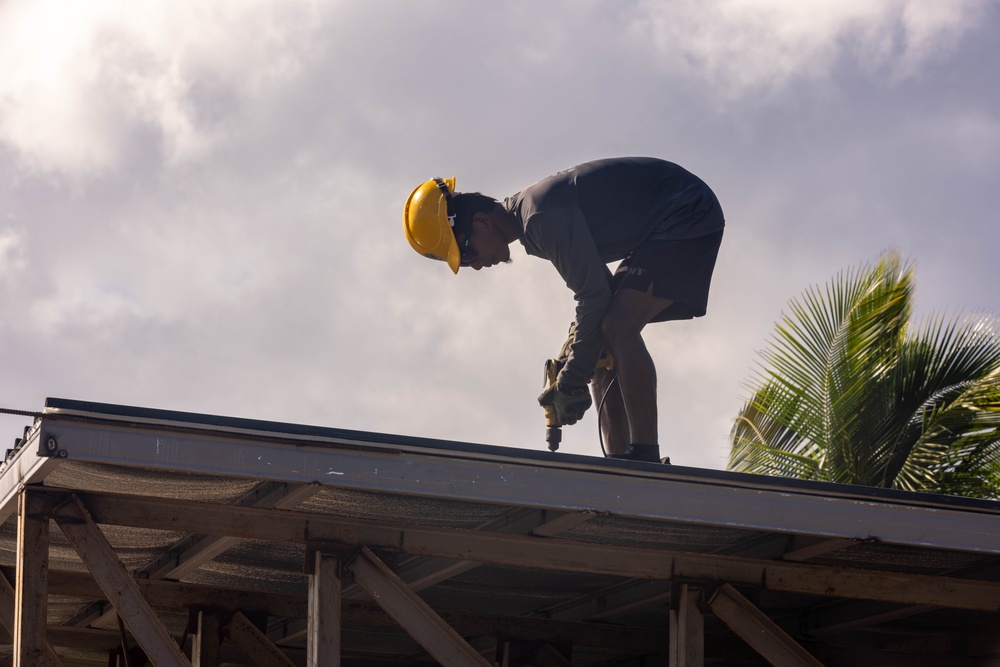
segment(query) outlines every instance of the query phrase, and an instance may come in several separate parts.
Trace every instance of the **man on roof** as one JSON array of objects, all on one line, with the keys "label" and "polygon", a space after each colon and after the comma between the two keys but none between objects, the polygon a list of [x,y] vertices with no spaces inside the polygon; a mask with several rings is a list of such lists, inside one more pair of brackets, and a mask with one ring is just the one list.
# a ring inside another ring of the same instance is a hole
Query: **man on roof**
[{"label": "man on roof", "polygon": [[[593,402],[586,388],[590,383],[595,401],[604,405],[601,427],[610,457],[661,462],[657,429],[656,370],[640,334],[647,323],[688,319],[705,316],[711,279],[726,223],[717,196],[701,179],[676,164],[655,158],[632,157],[595,160],[554,174],[501,201],[476,193],[456,193],[454,178],[429,180],[415,189],[404,206],[404,231],[411,246],[423,256],[447,262],[456,275],[462,266],[477,270],[510,261],[510,243],[520,242],[528,254],[550,260],[577,301],[575,331],[567,361],[554,384],[538,398],[541,405],[553,405],[563,426],[577,422]],[[594,369],[603,348],[612,351],[614,370]],[[622,260],[613,275],[607,264]]]}]

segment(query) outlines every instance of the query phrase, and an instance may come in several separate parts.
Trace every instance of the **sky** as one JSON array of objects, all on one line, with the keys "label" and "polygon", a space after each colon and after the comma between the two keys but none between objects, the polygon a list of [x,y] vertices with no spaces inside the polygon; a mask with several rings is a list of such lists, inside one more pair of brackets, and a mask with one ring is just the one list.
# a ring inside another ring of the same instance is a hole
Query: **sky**
[{"label": "sky", "polygon": [[[893,248],[917,265],[916,313],[1000,313],[997,209],[1000,175],[1000,4],[997,0],[482,0],[174,0],[110,1],[0,0],[0,368],[0,407],[39,411],[48,396],[543,450],[542,367],[559,350],[574,312],[573,296],[550,264],[513,245],[512,264],[458,274],[413,252],[402,234],[401,209],[412,188],[434,176],[457,177],[457,188],[503,198],[558,170],[596,158],[644,154],[677,162],[709,182],[724,206],[727,224],[706,318],[649,326],[643,334],[658,369],[660,450],[678,465],[725,468],[733,419],[749,394],[747,383],[789,299]],[[600,456],[594,410],[564,433],[561,452]],[[9,447],[29,419],[0,416]]]}]

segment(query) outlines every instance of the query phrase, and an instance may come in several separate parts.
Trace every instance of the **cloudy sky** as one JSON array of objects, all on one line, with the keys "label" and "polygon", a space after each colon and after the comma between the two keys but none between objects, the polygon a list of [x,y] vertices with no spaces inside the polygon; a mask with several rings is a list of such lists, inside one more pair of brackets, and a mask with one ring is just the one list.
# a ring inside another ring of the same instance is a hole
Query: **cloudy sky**
[{"label": "cloudy sky", "polygon": [[[711,184],[723,202],[728,226],[705,319],[651,326],[645,337],[659,369],[661,447],[676,463],[717,469],[726,466],[729,428],[747,393],[745,382],[786,303],[806,288],[895,247],[917,264],[917,316],[951,310],[1000,312],[997,207],[1000,162],[1000,4],[995,0],[802,0],[301,1],[287,0],[97,1],[5,0],[0,12],[0,407],[38,410],[52,396],[538,449],[545,449],[541,408],[542,361],[559,349],[574,311],[572,296],[551,266],[513,246],[514,263],[459,275],[412,252],[401,232],[401,207],[412,188],[432,176],[457,176],[459,189],[504,197],[555,171],[600,156],[651,155],[679,162]],[[594,412],[564,433],[563,451],[599,455]],[[27,419],[5,416],[0,425],[12,441]]]}]

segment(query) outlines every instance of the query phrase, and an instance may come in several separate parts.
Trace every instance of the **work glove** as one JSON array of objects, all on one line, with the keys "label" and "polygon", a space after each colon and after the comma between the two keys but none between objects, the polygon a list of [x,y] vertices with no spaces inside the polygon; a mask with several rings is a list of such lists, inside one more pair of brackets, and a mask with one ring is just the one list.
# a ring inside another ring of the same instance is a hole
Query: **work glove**
[{"label": "work glove", "polygon": [[577,422],[591,405],[592,401],[587,386],[571,387],[563,387],[557,383],[546,388],[539,397],[538,401],[541,406],[551,406],[555,408],[559,425],[571,425]]}]

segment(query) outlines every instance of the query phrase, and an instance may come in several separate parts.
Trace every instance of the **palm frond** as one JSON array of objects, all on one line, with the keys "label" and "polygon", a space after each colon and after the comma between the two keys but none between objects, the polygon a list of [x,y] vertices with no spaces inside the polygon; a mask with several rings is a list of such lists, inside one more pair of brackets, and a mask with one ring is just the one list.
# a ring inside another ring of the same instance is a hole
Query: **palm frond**
[{"label": "palm frond", "polygon": [[1000,344],[996,320],[986,317],[969,319],[933,317],[914,333],[910,327],[915,268],[891,251],[874,263],[840,273],[822,288],[813,287],[788,303],[788,312],[781,316],[753,377],[752,394],[734,422],[729,469],[744,471],[938,492],[972,491],[994,497],[1000,488]]}]

